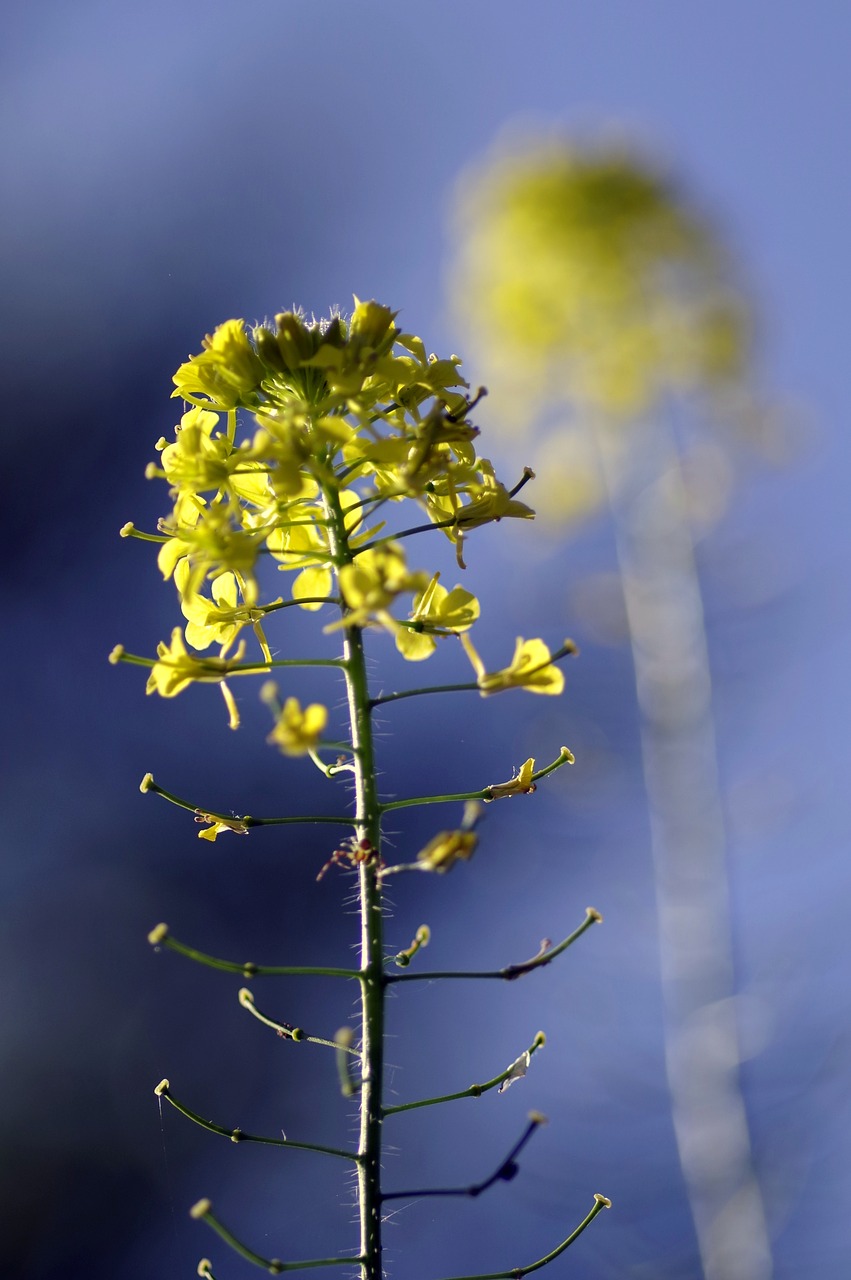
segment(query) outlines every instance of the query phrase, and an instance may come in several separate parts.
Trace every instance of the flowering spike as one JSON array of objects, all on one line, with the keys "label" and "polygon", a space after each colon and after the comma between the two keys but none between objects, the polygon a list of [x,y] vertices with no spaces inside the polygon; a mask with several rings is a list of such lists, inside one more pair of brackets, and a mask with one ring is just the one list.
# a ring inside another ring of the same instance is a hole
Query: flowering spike
[{"label": "flowering spike", "polygon": [[[273,727],[267,740],[286,757],[308,757],[329,781],[345,774],[355,798],[344,816],[317,814],[254,818],[196,804],[158,786],[149,772],[139,785],[193,815],[199,838],[210,843],[225,834],[244,836],[255,826],[310,822],[342,825],[347,829],[316,878],[336,864],[350,868],[359,885],[361,959],[351,968],[259,964],[222,959],[180,942],[160,923],[149,934],[149,943],[247,981],[260,976],[336,976],[360,989],[359,1035],[347,1025],[330,1040],[264,1014],[247,986],[238,990],[241,1007],[287,1042],[305,1042],[334,1050],[342,1093],[358,1099],[360,1137],[356,1149],[344,1150],[258,1136],[204,1119],[173,1096],[164,1078],[154,1092],[198,1125],[234,1143],[259,1142],[323,1152],[355,1163],[362,1242],[360,1255],[284,1262],[255,1253],[213,1215],[210,1199],[201,1199],[190,1209],[246,1260],[272,1274],[307,1268],[355,1264],[364,1277],[382,1275],[382,1200],[404,1193],[381,1193],[382,1123],[395,1112],[505,1090],[525,1075],[543,1034],[497,1076],[452,1094],[389,1107],[382,1092],[387,988],[390,983],[438,976],[513,979],[548,964],[600,917],[589,908],[584,924],[555,946],[546,941],[533,959],[485,974],[403,972],[431,937],[422,924],[410,945],[393,956],[384,944],[384,877],[403,871],[445,873],[475,854],[485,802],[534,792],[539,780],[574,758],[567,748],[541,770],[528,757],[509,779],[478,790],[384,801],[380,790],[373,713],[380,704],[424,693],[470,691],[486,696],[512,688],[553,695],[564,687],[558,661],[576,649],[569,640],[553,653],[542,639],[518,639],[510,664],[489,672],[469,637],[481,611],[474,593],[407,559],[408,537],[448,537],[461,570],[482,525],[535,516],[518,494],[533,477],[531,468],[509,489],[478,450],[479,430],[470,417],[486,389],[471,393],[458,356],[432,356],[421,339],[397,328],[398,313],[378,301],[354,299],[353,313],[319,320],[293,308],[251,327],[235,317],[216,327],[174,375],[174,396],[185,402],[177,424],[157,441],[146,475],[167,484],[171,506],[151,534],[125,523],[120,535],[154,543],[161,577],[175,586],[182,622],[150,659],[114,647],[109,661],[147,668],[147,692],[170,700],[193,684],[219,685],[232,730],[240,719],[230,684],[234,676],[258,675]],[[476,679],[371,697],[364,634],[374,629],[410,663],[430,658],[442,641],[461,639]],[[410,862],[386,867],[381,822],[396,808],[449,801],[465,806],[455,826],[437,832]],[[280,693],[270,671],[301,666],[331,669],[345,680],[348,725],[328,738],[329,706]],[[322,631],[341,640],[342,656],[277,657],[289,650],[271,634],[271,624],[317,612],[330,604],[340,612]],[[518,1172],[517,1155],[545,1117],[532,1111],[526,1130],[489,1178],[464,1189],[429,1189],[421,1194],[477,1194]],[[270,594],[264,566],[288,575],[286,596]],[[561,1253],[601,1207],[600,1199],[589,1217],[551,1256]],[[419,508],[414,521],[395,514],[407,503]],[[202,1258],[197,1274],[212,1280],[211,1261]]]}]

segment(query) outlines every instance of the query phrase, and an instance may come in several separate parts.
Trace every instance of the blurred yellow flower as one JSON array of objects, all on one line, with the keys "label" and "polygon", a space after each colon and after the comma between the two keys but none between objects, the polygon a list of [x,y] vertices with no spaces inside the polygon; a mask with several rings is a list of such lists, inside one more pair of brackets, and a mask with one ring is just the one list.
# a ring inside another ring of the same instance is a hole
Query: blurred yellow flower
[{"label": "blurred yellow flower", "polygon": [[308,705],[303,711],[298,700],[293,697],[286,699],[274,728],[268,738],[269,742],[278,746],[282,753],[288,756],[298,756],[305,755],[316,749],[326,725],[328,716],[327,710],[323,705],[315,703]]},{"label": "blurred yellow flower", "polygon": [[424,870],[446,873],[459,860],[470,860],[478,844],[478,836],[472,830],[449,830],[438,833],[417,855],[417,864]]}]

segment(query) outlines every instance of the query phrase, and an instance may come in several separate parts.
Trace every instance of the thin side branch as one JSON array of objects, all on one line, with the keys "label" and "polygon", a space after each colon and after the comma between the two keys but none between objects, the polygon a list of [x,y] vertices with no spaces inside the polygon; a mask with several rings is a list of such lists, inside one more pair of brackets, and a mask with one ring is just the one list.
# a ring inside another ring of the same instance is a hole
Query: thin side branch
[{"label": "thin side branch", "polygon": [[[423,806],[438,803],[477,801],[489,803],[500,797],[500,792],[510,794],[506,790],[507,784],[493,784],[474,792],[458,793],[416,797],[382,803],[381,808],[382,813],[405,807]],[[531,792],[535,790],[535,784],[540,780],[566,764],[574,764],[574,757],[567,747],[562,747],[556,759],[548,765],[532,773],[529,780],[530,785],[524,789]]]},{"label": "thin side branch", "polygon": [[441,971],[423,972],[417,971],[401,974],[386,974],[385,979],[386,984],[402,982],[447,979],[491,979],[512,980],[550,963],[565,951],[595,923],[602,923],[603,917],[596,909],[589,907],[586,911],[586,917],[582,924],[557,945],[553,947],[546,939],[537,955],[526,961],[510,965],[498,970],[484,971]]},{"label": "thin side branch", "polygon": [[196,1203],[190,1211],[190,1216],[207,1224],[238,1254],[250,1262],[274,1275],[292,1271],[338,1265],[349,1265],[362,1261],[357,1257],[337,1257],[305,1260],[300,1262],[283,1262],[277,1259],[269,1259],[257,1253],[242,1242],[212,1214],[212,1203],[207,1199],[202,1199]]},{"label": "thin side branch", "polygon": [[278,1138],[248,1134],[238,1128],[228,1129],[203,1118],[174,1097],[170,1090],[169,1080],[162,1080],[153,1092],[160,1098],[164,1098],[180,1113],[201,1127],[218,1135],[229,1138],[233,1143],[248,1142],[310,1151],[334,1156],[357,1163],[357,1155],[344,1150],[311,1143],[293,1141],[284,1137]]},{"label": "thin side branch", "polygon": [[522,1056],[502,1072],[484,1084],[474,1084],[462,1091],[383,1108],[383,1116],[387,1116],[403,1112],[470,1097],[478,1097],[487,1092],[502,1085],[511,1078],[518,1078],[518,1064],[524,1058],[529,1059],[545,1042],[546,1038],[543,1032],[538,1032],[532,1043]]},{"label": "thin side branch", "polygon": [[498,1272],[447,1278],[447,1280],[517,1280],[547,1265],[563,1253],[581,1234],[601,1211],[611,1207],[611,1201],[606,1197],[595,1193],[593,1208],[573,1232],[553,1250],[531,1264]]},{"label": "thin side branch", "polygon": [[166,924],[159,924],[148,935],[148,942],[156,948],[164,947],[205,966],[250,978],[261,976],[315,976],[338,977],[350,979],[358,978],[359,974],[357,970],[339,968],[303,966],[263,966],[248,962],[234,962],[216,958],[184,944],[171,935]]},{"label": "thin side branch", "polygon": [[236,825],[247,829],[257,826],[277,825],[299,823],[328,823],[355,826],[355,820],[351,817],[319,815],[301,815],[290,817],[258,818],[246,815],[240,817],[197,806],[160,786],[155,782],[152,773],[146,773],[143,778],[139,788],[142,793],[153,792],[174,805],[212,822],[221,821],[229,825]]},{"label": "thin side branch", "polygon": [[429,1197],[463,1196],[475,1198],[499,1181],[511,1181],[518,1172],[516,1158],[539,1126],[547,1121],[540,1112],[531,1112],[526,1130],[491,1176],[483,1181],[463,1188],[432,1188],[419,1190],[391,1192],[383,1195],[381,1200],[402,1199],[411,1199]]},{"label": "thin side branch", "polygon": [[[239,990],[238,998],[240,1005],[253,1015],[256,1019],[276,1032],[280,1037],[295,1042],[306,1042],[328,1047],[334,1049],[340,1049],[339,1040],[332,1040],[311,1035],[300,1028],[284,1022],[279,1022],[262,1013],[256,1006],[253,995],[246,987]],[[349,1047],[346,1051],[359,1058],[359,1051]]]}]

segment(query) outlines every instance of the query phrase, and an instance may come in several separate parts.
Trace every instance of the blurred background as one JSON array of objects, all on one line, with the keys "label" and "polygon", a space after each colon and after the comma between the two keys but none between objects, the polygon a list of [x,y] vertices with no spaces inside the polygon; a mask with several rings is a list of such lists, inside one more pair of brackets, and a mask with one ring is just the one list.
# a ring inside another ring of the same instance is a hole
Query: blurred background
[{"label": "blurred background", "polygon": [[[386,1188],[481,1180],[499,1163],[534,1106],[552,1121],[523,1155],[519,1177],[473,1202],[395,1204],[387,1232],[387,1274],[433,1278],[528,1264],[565,1236],[601,1191],[615,1205],[551,1271],[600,1279],[845,1277],[850,1171],[847,902],[848,397],[843,341],[849,284],[847,10],[784,4],[681,6],[671,0],[455,5],[149,2],[144,8],[45,0],[7,12],[2,57],[5,602],[2,1116],[3,1273],[33,1280],[191,1275],[205,1254],[219,1279],[252,1273],[186,1211],[202,1194],[261,1253],[294,1259],[355,1247],[351,1187],[334,1162],[311,1154],[231,1145],[158,1108],[152,1087],[165,1075],[188,1106],[226,1126],[336,1145],[352,1134],[352,1114],[324,1050],[282,1042],[239,1009],[237,980],[150,950],[145,934],[159,920],[204,952],[265,963],[349,964],[357,931],[345,872],[313,878],[333,847],[321,827],[200,843],[190,817],[137,789],[143,773],[201,806],[245,813],[337,812],[342,798],[309,764],[282,760],[265,742],[269,715],[242,681],[243,728],[233,735],[216,692],[192,688],[175,700],[145,699],[143,673],[105,663],[113,643],[150,654],[180,618],[146,546],[117,539],[125,520],[152,529],[168,499],[143,470],[176,418],[170,376],[215,324],[236,315],[253,323],[297,303],[320,316],[355,293],[401,309],[399,322],[492,391],[476,412],[482,450],[510,486],[528,462],[539,472],[540,523],[492,526],[468,538],[466,584],[482,598],[481,649],[491,669],[508,661],[517,634],[578,641],[564,699],[415,699],[381,715],[386,794],[469,789],[505,779],[530,754],[547,763],[565,742],[578,759],[537,791],[489,809],[477,858],[448,877],[398,877],[388,943],[405,947],[422,921],[432,926],[427,968],[492,968],[533,955],[542,936],[563,937],[593,904],[606,919],[555,965],[514,984],[410,984],[392,1003],[389,1082],[401,1102],[494,1076],[544,1028],[549,1042],[511,1092],[399,1117],[388,1137]],[[354,992],[344,983],[268,979],[253,986],[261,1008],[322,1036],[352,1016]],[[613,155],[682,212],[689,235],[652,237],[627,183],[577,206],[571,181]],[[599,252],[626,251],[646,313],[624,289],[602,296],[589,233],[608,218],[621,232]],[[628,329],[634,368],[657,372],[610,400],[596,360]],[[723,301],[723,358],[704,358],[691,304]],[[380,634],[372,641],[376,687],[401,687],[412,673]],[[400,857],[433,834],[433,820],[404,810],[390,832]],[[290,655],[315,643],[316,619],[289,610],[278,643]],[[530,158],[549,163],[549,194],[521,198]],[[427,668],[435,680],[468,678],[454,647]],[[416,564],[444,557],[447,586],[457,571],[436,538],[410,548]],[[664,365],[670,335],[698,334],[674,369]],[[334,700],[327,674],[299,684],[299,695]],[[545,296],[550,324],[510,326]],[[559,298],[585,298],[579,320]]]}]

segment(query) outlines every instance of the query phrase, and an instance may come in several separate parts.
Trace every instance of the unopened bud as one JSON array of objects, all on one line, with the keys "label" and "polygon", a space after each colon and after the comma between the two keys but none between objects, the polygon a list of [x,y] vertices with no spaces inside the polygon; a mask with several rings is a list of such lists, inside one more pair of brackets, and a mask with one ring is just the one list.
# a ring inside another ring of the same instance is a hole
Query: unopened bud
[{"label": "unopened bud", "polygon": [[392,328],[395,315],[390,309],[374,301],[361,302],[355,298],[356,304],[350,325],[350,336],[358,341],[358,345],[367,345],[375,349],[381,345]]},{"label": "unopened bud", "polygon": [[265,364],[282,372],[286,370],[286,366],[281,350],[274,334],[264,326],[258,326],[253,329],[252,334],[257,352]]},{"label": "unopened bud", "polygon": [[313,353],[313,345],[310,335],[299,317],[293,311],[275,315],[277,330],[277,342],[283,361],[288,369],[296,369],[302,361],[310,358]]}]

